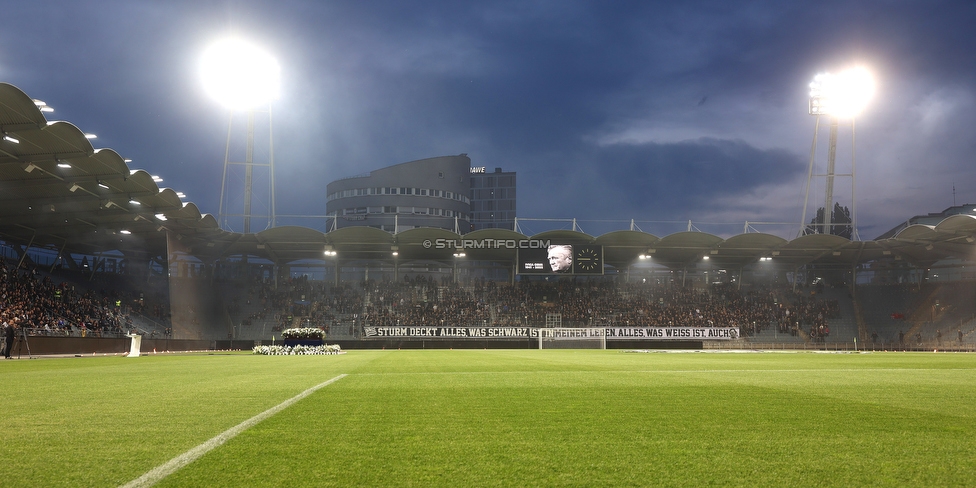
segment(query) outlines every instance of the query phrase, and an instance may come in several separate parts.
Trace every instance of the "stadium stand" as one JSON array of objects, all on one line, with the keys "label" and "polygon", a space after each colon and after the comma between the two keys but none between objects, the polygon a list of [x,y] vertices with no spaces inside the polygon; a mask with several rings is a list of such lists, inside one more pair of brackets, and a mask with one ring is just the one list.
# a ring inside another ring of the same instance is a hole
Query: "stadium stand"
[{"label": "stadium stand", "polygon": [[[34,333],[92,337],[136,332],[181,340],[267,339],[286,327],[322,327],[334,338],[361,339],[365,327],[405,325],[532,327],[548,326],[556,315],[562,327],[736,326],[744,338],[726,342],[736,346],[771,343],[801,347],[850,347],[856,336],[861,344],[920,346],[976,343],[972,263],[976,234],[976,212],[971,205],[937,222],[909,223],[872,241],[854,241],[834,235],[803,235],[790,240],[744,228],[742,234],[723,237],[694,229],[658,236],[638,229],[632,220],[629,228],[592,236],[578,230],[552,229],[526,236],[515,229],[454,230],[421,228],[390,232],[365,226],[324,231],[284,225],[248,235],[227,231],[172,189],[160,188],[149,172],[133,168],[113,149],[95,149],[80,128],[63,121],[48,121],[33,100],[17,87],[0,82],[0,126],[18,142],[6,142],[0,156],[0,250],[5,257],[3,314],[20,316]],[[530,276],[513,243],[550,241],[588,249],[591,276]],[[295,270],[307,265],[326,277],[313,280]],[[481,280],[478,275],[497,277],[502,281]],[[929,269],[944,269],[942,278]]]},{"label": "stadium stand", "polygon": [[679,285],[671,282],[621,283],[611,277],[554,280],[522,280],[512,284],[476,279],[463,283],[421,274],[404,276],[402,281],[369,281],[338,286],[300,276],[277,283],[264,279],[178,279],[173,291],[149,284],[138,288],[125,275],[97,273],[90,279],[76,272],[60,270],[51,274],[28,266],[17,269],[5,260],[0,261],[1,310],[5,320],[15,316],[35,336],[120,337],[132,331],[153,337],[170,337],[167,302],[190,304],[179,308],[180,319],[212,334],[227,333],[222,324],[231,323],[233,338],[260,341],[291,327],[321,327],[333,341],[362,339],[363,326],[545,327],[548,315],[559,314],[562,327],[739,327],[743,338],[737,345],[774,344],[778,347],[813,348],[852,343],[859,336],[862,348],[899,349],[970,346],[976,338],[976,283],[858,285],[853,294],[848,286],[829,287],[824,284],[795,288],[789,284],[760,284],[740,286],[727,283]]}]

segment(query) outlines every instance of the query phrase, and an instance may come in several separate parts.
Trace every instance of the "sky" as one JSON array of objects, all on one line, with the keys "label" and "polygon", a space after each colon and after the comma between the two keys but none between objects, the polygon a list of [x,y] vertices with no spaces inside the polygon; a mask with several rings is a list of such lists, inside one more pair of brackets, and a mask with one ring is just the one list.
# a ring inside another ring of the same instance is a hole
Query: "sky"
[{"label": "sky", "polygon": [[[47,119],[67,121],[97,136],[93,146],[112,148],[138,168],[163,178],[162,186],[181,191],[205,213],[217,215],[230,114],[205,93],[199,72],[201,54],[213,41],[233,35],[263,47],[280,62],[282,82],[279,97],[272,103],[277,215],[325,215],[325,185],[336,179],[422,158],[466,153],[475,165],[518,173],[518,214],[532,234],[532,219],[578,219],[580,229],[598,236],[610,221],[636,221],[639,229],[661,236],[680,230],[670,223],[693,221],[695,229],[726,236],[741,233],[749,221],[755,230],[795,238],[803,211],[816,118],[808,114],[809,83],[816,74],[864,65],[876,76],[876,96],[856,120],[856,152],[851,149],[851,125],[840,126],[836,173],[849,175],[854,152],[856,176],[835,179],[835,200],[855,210],[860,238],[872,239],[910,217],[976,201],[976,9],[976,3],[965,1],[611,1],[535,0],[465,2],[454,0],[92,1],[0,0],[0,82],[10,83],[56,109]],[[805,220],[824,204],[824,177],[814,176]],[[819,131],[814,175],[826,173],[826,130]],[[309,219],[299,224],[325,230],[321,220]]]}]

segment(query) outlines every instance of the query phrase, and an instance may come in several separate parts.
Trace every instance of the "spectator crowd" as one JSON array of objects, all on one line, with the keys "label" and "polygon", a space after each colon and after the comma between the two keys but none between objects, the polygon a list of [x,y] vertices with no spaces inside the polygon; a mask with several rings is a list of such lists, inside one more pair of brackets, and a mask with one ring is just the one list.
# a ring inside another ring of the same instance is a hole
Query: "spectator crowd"
[{"label": "spectator crowd", "polygon": [[129,323],[127,314],[123,313],[121,301],[112,297],[99,294],[91,290],[81,290],[66,281],[57,283],[49,276],[41,277],[36,268],[15,268],[0,257],[0,323],[13,324],[35,335],[69,335],[74,331],[84,336],[122,335]]},{"label": "spectator crowd", "polygon": [[566,327],[738,327],[743,334],[752,335],[772,326],[782,333],[799,334],[801,330],[815,340],[823,340],[829,333],[828,320],[840,317],[838,303],[801,291],[794,292],[791,287],[754,287],[744,292],[729,284],[702,288],[629,283],[619,284],[611,280],[518,281],[513,285],[478,279],[466,286],[422,275],[404,277],[402,281],[366,281],[354,286],[348,284],[333,286],[301,278],[291,279],[274,287],[270,282],[254,282],[244,298],[233,298],[235,306],[245,299],[249,309],[259,309],[243,320],[246,326],[251,320],[274,317],[276,330],[294,326],[317,327],[327,331],[336,327],[389,326],[492,326],[496,327],[543,326],[555,318],[558,326]]}]

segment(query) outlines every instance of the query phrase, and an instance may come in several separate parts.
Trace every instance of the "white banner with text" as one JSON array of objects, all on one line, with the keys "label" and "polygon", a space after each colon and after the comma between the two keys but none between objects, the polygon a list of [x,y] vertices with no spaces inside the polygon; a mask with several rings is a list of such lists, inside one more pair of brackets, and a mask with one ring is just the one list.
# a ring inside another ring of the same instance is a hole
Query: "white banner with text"
[{"label": "white banner with text", "polygon": [[[533,327],[434,327],[412,326],[366,326],[364,330],[364,338],[369,339],[400,338],[405,339],[456,339],[460,338],[485,339],[536,339],[547,330]],[[620,340],[733,340],[739,338],[739,329],[734,327],[609,327],[604,329],[607,341]],[[577,339],[581,336],[574,334],[565,334],[565,339]],[[600,337],[599,331],[593,337]]]}]

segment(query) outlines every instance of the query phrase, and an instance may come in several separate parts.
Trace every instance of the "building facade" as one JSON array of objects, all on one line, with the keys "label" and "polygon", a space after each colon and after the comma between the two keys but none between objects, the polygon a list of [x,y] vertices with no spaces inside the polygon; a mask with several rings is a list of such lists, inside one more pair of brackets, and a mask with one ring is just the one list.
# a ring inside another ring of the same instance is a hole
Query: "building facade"
[{"label": "building facade", "polygon": [[501,168],[495,168],[493,173],[487,173],[484,167],[471,167],[470,184],[470,219],[472,230],[477,230],[489,228],[498,228],[514,230],[516,216],[516,172],[503,172]]},{"label": "building facade", "polygon": [[368,226],[395,233],[419,227],[440,228],[464,233],[470,230],[470,159],[465,153],[457,156],[443,156],[408,162],[333,181],[327,185],[327,213],[330,219],[330,230],[353,226]]}]

